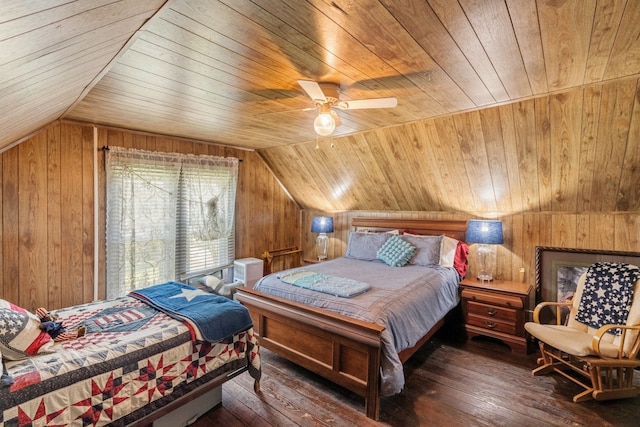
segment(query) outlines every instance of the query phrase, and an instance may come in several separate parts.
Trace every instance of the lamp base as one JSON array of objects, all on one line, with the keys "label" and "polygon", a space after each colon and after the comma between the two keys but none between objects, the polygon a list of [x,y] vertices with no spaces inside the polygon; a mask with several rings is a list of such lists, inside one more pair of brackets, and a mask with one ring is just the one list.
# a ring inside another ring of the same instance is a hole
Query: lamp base
[{"label": "lamp base", "polygon": [[493,281],[493,277],[489,275],[485,274],[478,274],[477,277],[478,281],[483,282],[489,282]]},{"label": "lamp base", "polygon": [[317,256],[319,261],[322,261],[327,259],[328,246],[328,236],[324,233],[320,233],[317,238],[316,242],[317,250]]},{"label": "lamp base", "polygon": [[477,267],[477,277],[480,282],[491,282],[493,279],[493,274],[496,264],[496,250],[495,245],[491,245],[481,244],[478,248],[476,253]]}]

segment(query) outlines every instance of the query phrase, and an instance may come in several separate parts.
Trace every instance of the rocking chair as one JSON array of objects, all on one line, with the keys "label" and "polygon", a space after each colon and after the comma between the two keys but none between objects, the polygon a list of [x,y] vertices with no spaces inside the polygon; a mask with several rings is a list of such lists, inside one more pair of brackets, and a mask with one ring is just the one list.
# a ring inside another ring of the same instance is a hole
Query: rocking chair
[{"label": "rocking chair", "polygon": [[[572,401],[577,402],[591,399],[604,400],[634,397],[640,395],[640,388],[633,386],[634,368],[640,366],[640,361],[636,357],[640,349],[640,269],[629,264],[602,263],[593,264],[580,278],[572,301],[564,303],[542,302],[534,309],[533,322],[525,323],[525,329],[538,340],[541,356],[537,361],[539,367],[531,371],[534,376],[557,372],[582,387],[586,390],[574,396]],[[556,307],[555,324],[542,324],[540,320],[541,312],[546,311],[551,307]],[[568,307],[570,311],[563,324],[561,307]],[[600,300],[594,300],[599,296],[605,296]]]}]

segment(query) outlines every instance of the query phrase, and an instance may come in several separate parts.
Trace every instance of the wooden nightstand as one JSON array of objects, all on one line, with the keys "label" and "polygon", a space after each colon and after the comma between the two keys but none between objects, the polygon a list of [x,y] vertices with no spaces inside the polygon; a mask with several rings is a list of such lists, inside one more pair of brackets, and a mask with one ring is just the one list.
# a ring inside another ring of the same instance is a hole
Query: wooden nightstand
[{"label": "wooden nightstand", "polygon": [[529,296],[532,286],[525,283],[497,280],[490,282],[481,282],[475,279],[464,279],[460,284],[463,311],[466,331],[469,338],[479,335],[489,336],[500,340],[509,345],[512,350],[526,354],[528,349],[528,340],[524,327],[526,311],[528,307]]}]

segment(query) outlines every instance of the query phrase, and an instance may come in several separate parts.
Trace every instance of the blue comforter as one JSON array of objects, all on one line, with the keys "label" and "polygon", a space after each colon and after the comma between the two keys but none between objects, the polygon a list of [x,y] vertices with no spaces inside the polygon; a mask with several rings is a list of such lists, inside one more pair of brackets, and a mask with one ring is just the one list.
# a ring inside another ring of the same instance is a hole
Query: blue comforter
[{"label": "blue comforter", "polygon": [[226,338],[237,334],[253,326],[252,320],[247,309],[238,302],[221,296],[215,295],[182,283],[174,282],[167,282],[131,292],[130,296],[140,300],[172,317],[187,323],[194,329],[196,339],[211,342],[218,342]]}]

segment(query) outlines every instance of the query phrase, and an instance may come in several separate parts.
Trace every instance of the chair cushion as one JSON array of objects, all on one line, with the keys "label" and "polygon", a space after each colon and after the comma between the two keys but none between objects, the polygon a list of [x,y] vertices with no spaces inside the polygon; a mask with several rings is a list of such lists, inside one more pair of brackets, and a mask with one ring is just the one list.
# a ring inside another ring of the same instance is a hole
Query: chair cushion
[{"label": "chair cushion", "polygon": [[[552,347],[575,356],[583,357],[591,355],[596,356],[596,354],[593,350],[592,346],[593,334],[576,330],[573,328],[562,325],[553,325],[539,324],[532,322],[526,322],[525,329],[533,336]],[[606,342],[601,342],[600,347],[601,355],[616,358],[618,347]]]}]

